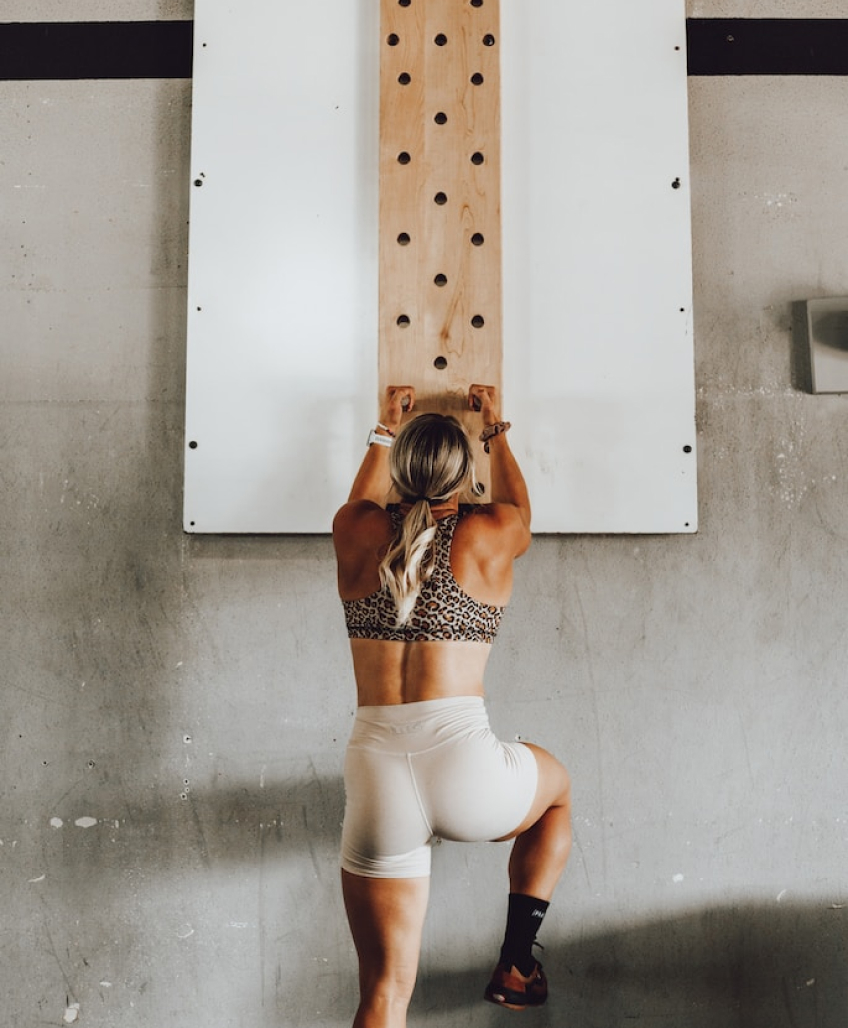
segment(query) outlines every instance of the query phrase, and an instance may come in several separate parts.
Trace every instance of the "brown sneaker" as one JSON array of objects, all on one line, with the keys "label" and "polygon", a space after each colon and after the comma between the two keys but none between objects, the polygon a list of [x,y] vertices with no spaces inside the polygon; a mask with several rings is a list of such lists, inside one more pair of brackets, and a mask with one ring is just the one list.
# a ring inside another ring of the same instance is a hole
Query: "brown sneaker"
[{"label": "brown sneaker", "polygon": [[547,982],[541,965],[537,962],[533,971],[526,977],[521,974],[515,966],[507,967],[501,963],[496,967],[484,993],[484,998],[500,1006],[519,1011],[529,1006],[539,1006],[545,1003],[547,996]]}]

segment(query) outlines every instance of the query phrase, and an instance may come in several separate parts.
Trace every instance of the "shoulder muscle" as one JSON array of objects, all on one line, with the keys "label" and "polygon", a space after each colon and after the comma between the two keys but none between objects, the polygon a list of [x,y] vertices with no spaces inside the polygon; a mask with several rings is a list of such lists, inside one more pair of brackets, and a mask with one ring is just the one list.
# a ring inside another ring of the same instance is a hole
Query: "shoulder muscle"
[{"label": "shoulder muscle", "polygon": [[530,530],[519,508],[511,504],[498,503],[480,504],[474,511],[474,535],[479,534],[501,550],[508,549],[515,558],[526,552],[530,544],[531,538]]}]

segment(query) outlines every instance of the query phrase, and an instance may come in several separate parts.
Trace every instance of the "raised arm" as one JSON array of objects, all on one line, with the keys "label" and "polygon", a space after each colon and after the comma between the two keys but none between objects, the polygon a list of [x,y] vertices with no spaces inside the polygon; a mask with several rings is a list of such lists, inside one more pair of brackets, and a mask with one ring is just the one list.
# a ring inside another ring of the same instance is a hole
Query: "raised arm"
[{"label": "raised arm", "polygon": [[400,426],[403,415],[415,408],[415,390],[409,386],[389,386],[386,391],[377,425],[373,434],[378,440],[370,442],[349,494],[348,502],[367,500],[384,507],[391,488],[389,469],[389,445],[381,444],[379,439],[384,439],[389,443]]},{"label": "raised arm", "polygon": [[[489,498],[492,503],[508,505],[515,508],[528,534],[528,544],[531,513],[529,494],[523,475],[507,441],[507,432],[503,430],[487,439],[490,460],[491,494]],[[469,389],[469,407],[480,411],[484,428],[502,425],[500,402],[495,387],[475,384]]]}]

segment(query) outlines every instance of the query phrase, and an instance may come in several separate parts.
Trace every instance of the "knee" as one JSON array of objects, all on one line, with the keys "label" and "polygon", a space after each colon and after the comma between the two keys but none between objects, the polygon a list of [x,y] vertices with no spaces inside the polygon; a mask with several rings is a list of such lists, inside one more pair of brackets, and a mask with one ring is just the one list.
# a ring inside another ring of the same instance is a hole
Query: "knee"
[{"label": "knee", "polygon": [[370,1007],[378,1006],[398,1010],[405,1010],[408,1006],[412,996],[416,980],[416,970],[401,969],[385,970],[365,976],[361,982],[361,992],[363,1001]]},{"label": "knee", "polygon": [[560,826],[564,837],[570,837],[571,827],[571,784],[567,771],[560,765],[560,773],[552,786],[549,804],[545,816],[550,815],[551,822]]},{"label": "knee", "polygon": [[548,752],[531,744],[536,756],[539,777],[538,794],[546,800],[548,809],[555,807],[564,808],[570,812],[571,806],[571,782],[569,774],[563,764]]},{"label": "knee", "polygon": [[557,805],[566,809],[570,815],[571,807],[571,780],[567,770],[561,763],[559,766],[560,771],[559,782],[559,795]]}]

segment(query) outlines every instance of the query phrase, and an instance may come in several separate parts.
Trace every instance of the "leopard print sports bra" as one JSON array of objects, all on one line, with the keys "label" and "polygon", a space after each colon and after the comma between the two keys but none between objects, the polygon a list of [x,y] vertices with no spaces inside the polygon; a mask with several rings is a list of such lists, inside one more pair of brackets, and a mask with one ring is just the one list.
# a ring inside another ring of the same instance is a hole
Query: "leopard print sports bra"
[{"label": "leopard print sports bra", "polygon": [[[391,593],[386,586],[364,598],[342,601],[349,638],[408,642],[419,641],[477,641],[491,644],[498,632],[504,608],[479,602],[463,591],[454,577],[450,565],[451,544],[458,521],[474,510],[473,506],[463,506],[458,513],[438,521],[435,539],[436,557],[432,575],[422,586],[409,620],[404,626],[396,627],[397,609]],[[388,511],[396,528],[403,518],[396,506],[389,506]]]}]

